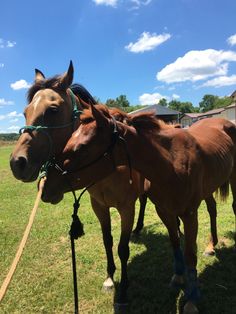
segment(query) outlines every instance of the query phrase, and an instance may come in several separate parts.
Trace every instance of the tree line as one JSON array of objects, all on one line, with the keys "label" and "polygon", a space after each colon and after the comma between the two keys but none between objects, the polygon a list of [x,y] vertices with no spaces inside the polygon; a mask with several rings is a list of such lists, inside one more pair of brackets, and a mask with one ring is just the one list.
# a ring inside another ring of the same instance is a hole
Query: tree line
[{"label": "tree line", "polygon": [[[172,100],[168,102],[164,97],[158,103],[158,104],[171,109],[179,111],[183,113],[195,113],[206,112],[213,109],[226,107],[226,106],[230,105],[233,101],[231,97],[221,97],[209,94],[205,94],[199,103],[199,107],[195,107],[192,103],[187,101],[183,102],[176,100]],[[109,99],[104,103],[109,107],[116,107],[121,109],[126,112],[130,112],[147,106],[141,105],[131,105],[127,99],[126,95],[121,95],[115,99]]]},{"label": "tree line", "polygon": [[12,141],[17,141],[20,135],[17,133],[2,133],[4,134],[0,134],[0,141],[7,141],[5,142]]}]

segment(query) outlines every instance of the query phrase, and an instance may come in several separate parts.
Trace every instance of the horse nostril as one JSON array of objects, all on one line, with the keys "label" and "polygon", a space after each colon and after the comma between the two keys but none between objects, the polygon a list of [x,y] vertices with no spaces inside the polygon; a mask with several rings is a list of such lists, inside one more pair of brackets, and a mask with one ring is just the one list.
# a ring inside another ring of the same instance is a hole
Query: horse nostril
[{"label": "horse nostril", "polygon": [[18,167],[22,172],[25,168],[27,163],[27,159],[25,157],[21,156],[17,158],[19,159],[16,161]]},{"label": "horse nostril", "polygon": [[27,164],[27,160],[26,157],[22,156],[16,157],[12,157],[11,155],[10,161],[10,165],[12,170],[15,176],[16,175],[17,175],[21,173],[25,170]]}]

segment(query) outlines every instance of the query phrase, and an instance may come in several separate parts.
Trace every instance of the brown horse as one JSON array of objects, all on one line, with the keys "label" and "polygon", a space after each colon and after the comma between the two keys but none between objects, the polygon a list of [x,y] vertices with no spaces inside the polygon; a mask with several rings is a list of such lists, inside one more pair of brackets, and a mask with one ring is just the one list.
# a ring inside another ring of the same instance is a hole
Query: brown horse
[{"label": "brown horse", "polygon": [[[103,240],[107,258],[107,277],[103,284],[103,289],[108,290],[114,287],[113,277],[116,268],[114,261],[112,249],[113,245],[113,240],[111,232],[111,226],[110,207],[116,207],[121,217],[121,233],[118,248],[118,253],[121,263],[121,269],[120,294],[116,303],[119,308],[124,306],[127,302],[126,292],[128,287],[127,264],[129,256],[129,240],[133,225],[135,209],[135,203],[138,197],[143,195],[148,189],[149,185],[149,181],[144,179],[138,172],[125,166],[120,166],[115,169],[113,167],[113,172],[105,178],[88,188],[92,207],[100,223],[103,236]],[[86,179],[89,175],[91,168],[80,172],[74,179],[70,178],[66,178],[55,168],[50,168],[48,175],[49,180],[45,183],[42,200],[46,202],[57,203],[62,199],[65,192],[78,189],[87,185]],[[109,111],[116,120],[128,121],[128,115],[117,109],[113,109]],[[74,141],[74,133],[69,141]],[[64,158],[62,153],[61,158]],[[132,182],[129,181],[132,177]]]},{"label": "brown horse", "polygon": [[[152,114],[139,114],[131,117],[131,125],[115,121],[104,106],[94,106],[89,110],[85,110],[80,119],[81,124],[73,136],[74,142],[70,140],[63,152],[65,160],[63,166],[70,174],[71,179],[77,178],[76,170],[87,172],[84,186],[91,181],[101,180],[102,173],[104,170],[104,177],[114,170],[114,165],[126,165],[129,158],[133,167],[151,182],[149,196],[155,204],[158,213],[168,230],[173,248],[175,261],[175,275],[172,281],[183,282],[183,275],[185,270],[183,257],[181,253],[177,228],[176,216],[180,217],[184,223],[185,245],[184,257],[185,257],[187,281],[186,296],[188,301],[185,306],[185,313],[197,312],[194,302],[198,299],[196,241],[198,225],[197,216],[197,209],[201,200],[211,198],[213,192],[220,188],[222,195],[226,196],[228,182],[230,181],[234,198],[236,189],[235,171],[234,167],[235,153],[236,129],[235,125],[224,119],[206,119],[199,122],[188,130],[165,128]],[[103,162],[104,168],[100,169]]]}]

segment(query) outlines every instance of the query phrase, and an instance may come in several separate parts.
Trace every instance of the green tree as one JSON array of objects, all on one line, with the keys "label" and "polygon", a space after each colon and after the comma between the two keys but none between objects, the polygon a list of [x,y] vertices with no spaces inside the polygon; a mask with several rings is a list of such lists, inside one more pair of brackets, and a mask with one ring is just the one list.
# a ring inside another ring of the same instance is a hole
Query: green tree
[{"label": "green tree", "polygon": [[160,100],[158,104],[163,106],[166,107],[168,106],[168,103],[166,99],[164,98],[160,99]]},{"label": "green tree", "polygon": [[111,107],[117,107],[117,105],[116,100],[112,99],[107,99],[106,103],[105,104],[106,106]]},{"label": "green tree", "polygon": [[214,95],[208,94],[204,95],[204,96],[202,100],[199,104],[200,110],[201,112],[205,112],[213,109],[216,107],[214,107],[215,103],[216,102],[218,97]]},{"label": "green tree", "polygon": [[107,99],[106,103],[105,104],[109,107],[114,107],[122,109],[128,108],[130,105],[128,100],[127,99],[126,95],[121,95],[119,96],[115,99]]},{"label": "green tree", "polygon": [[221,108],[229,106],[233,101],[231,97],[217,97],[217,98],[214,104],[214,108]]},{"label": "green tree", "polygon": [[126,95],[121,95],[116,98],[116,102],[118,107],[123,108],[129,107],[129,101],[127,99]]},{"label": "green tree", "polygon": [[182,102],[175,100],[173,100],[169,102],[168,107],[175,110],[180,111],[182,113],[189,113],[196,112],[196,109],[191,102]]}]

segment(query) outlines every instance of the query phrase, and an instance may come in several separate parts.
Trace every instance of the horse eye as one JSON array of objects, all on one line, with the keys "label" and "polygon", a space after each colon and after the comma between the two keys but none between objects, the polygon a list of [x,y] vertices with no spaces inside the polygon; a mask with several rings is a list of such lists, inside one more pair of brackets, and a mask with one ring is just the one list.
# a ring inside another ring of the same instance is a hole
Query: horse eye
[{"label": "horse eye", "polygon": [[94,121],[94,118],[90,117],[89,118],[85,118],[81,120],[81,123],[84,124],[88,124],[93,121]]}]

